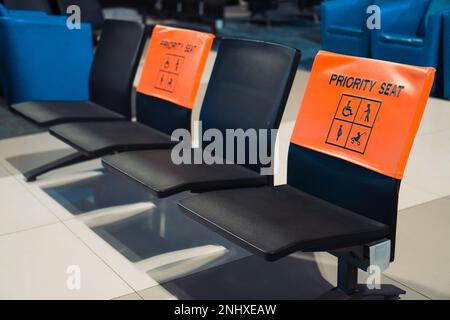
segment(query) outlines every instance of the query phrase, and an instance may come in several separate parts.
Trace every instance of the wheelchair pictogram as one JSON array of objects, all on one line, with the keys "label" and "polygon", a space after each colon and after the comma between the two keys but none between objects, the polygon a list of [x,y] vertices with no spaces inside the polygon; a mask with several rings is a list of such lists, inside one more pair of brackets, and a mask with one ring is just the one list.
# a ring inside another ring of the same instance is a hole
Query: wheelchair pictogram
[{"label": "wheelchair pictogram", "polygon": [[342,114],[344,117],[348,117],[353,115],[353,111],[351,105],[351,100],[349,100],[347,105],[342,109]]}]

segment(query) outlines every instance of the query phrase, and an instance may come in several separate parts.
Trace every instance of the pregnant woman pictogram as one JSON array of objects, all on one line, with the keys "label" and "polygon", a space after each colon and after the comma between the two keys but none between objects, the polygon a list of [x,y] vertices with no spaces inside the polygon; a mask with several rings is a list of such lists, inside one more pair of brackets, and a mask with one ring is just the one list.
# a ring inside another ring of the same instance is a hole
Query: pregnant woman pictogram
[{"label": "pregnant woman pictogram", "polygon": [[338,141],[342,135],[343,133],[343,125],[340,125],[339,129],[338,130],[336,141]]}]

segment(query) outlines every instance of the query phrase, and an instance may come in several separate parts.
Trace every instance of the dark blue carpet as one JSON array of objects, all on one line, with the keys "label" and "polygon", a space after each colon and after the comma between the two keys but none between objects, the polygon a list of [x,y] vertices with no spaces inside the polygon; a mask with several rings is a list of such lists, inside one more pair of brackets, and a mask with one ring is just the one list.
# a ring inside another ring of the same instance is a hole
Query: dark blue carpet
[{"label": "dark blue carpet", "polygon": [[253,23],[237,22],[232,22],[226,23],[225,27],[218,32],[218,35],[224,37],[235,37],[239,38],[259,40],[281,44],[299,49],[302,51],[302,56],[301,69],[310,70],[315,56],[321,48],[320,25],[314,23],[309,21],[299,21],[281,25],[276,25],[269,27],[258,25]]},{"label": "dark blue carpet", "polygon": [[0,139],[5,139],[19,136],[32,134],[41,132],[45,131],[43,129],[36,126],[26,120],[15,114],[10,111],[6,103],[3,98],[0,98]]}]

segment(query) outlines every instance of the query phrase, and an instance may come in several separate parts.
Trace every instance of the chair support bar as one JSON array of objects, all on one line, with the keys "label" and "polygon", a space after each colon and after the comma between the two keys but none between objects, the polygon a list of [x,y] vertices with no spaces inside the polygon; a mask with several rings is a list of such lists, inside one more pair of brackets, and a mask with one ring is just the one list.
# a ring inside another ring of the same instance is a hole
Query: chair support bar
[{"label": "chair support bar", "polygon": [[342,256],[338,258],[338,266],[337,289],[345,294],[350,295],[354,293],[357,288],[358,284],[358,267],[353,264],[349,260]]},{"label": "chair support bar", "polygon": [[398,300],[401,294],[402,295],[407,293],[405,291],[393,285],[380,285],[380,289],[371,289],[365,284],[358,284],[358,269],[364,266],[368,266],[369,262],[366,258],[356,257],[359,255],[354,252],[350,251],[345,253],[341,252],[332,254],[338,257],[338,268],[337,287],[319,298],[320,300],[337,299],[357,300],[368,299]]},{"label": "chair support bar", "polygon": [[35,181],[37,177],[41,175],[56,169],[75,164],[91,159],[79,152],[75,152],[66,156],[30,170],[24,173],[23,174],[27,182]]}]

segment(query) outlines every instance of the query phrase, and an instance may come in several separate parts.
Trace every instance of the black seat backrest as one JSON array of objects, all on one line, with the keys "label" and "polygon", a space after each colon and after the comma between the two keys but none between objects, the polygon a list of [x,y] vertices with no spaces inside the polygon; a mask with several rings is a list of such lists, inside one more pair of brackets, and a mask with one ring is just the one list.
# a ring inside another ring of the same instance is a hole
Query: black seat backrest
[{"label": "black seat backrest", "polygon": [[204,11],[203,16],[204,16],[210,19],[222,19],[224,18],[225,6],[227,5],[227,1],[225,0],[205,0],[203,1],[204,5]]},{"label": "black seat backrest", "polygon": [[156,5],[158,1],[159,0],[149,0],[144,2],[137,0],[136,0],[141,12],[141,14],[148,14],[152,15],[160,13],[159,12],[159,10]]},{"label": "black seat backrest", "polygon": [[90,23],[93,29],[97,30],[102,28],[104,22],[104,18],[101,5],[98,0],[57,0],[58,7],[62,15],[67,14],[67,8],[72,5],[76,5],[80,7],[81,11],[81,21],[86,23]]},{"label": "black seat backrest", "polygon": [[175,16],[179,14],[178,10],[181,3],[181,0],[162,0],[162,10],[166,15],[171,16]]},{"label": "black seat backrest", "polygon": [[316,6],[318,6],[321,4],[322,0],[297,0],[298,6],[299,9],[302,10]]},{"label": "black seat backrest", "polygon": [[14,10],[30,10],[43,11],[47,13],[52,13],[52,9],[49,0],[3,0],[3,2],[6,8]]},{"label": "black seat backrest", "polygon": [[199,11],[200,1],[196,0],[183,0],[181,1],[182,5],[182,15],[187,18],[190,17],[194,17],[192,18],[199,17]]},{"label": "black seat backrest", "polygon": [[391,233],[390,238],[394,249],[399,192],[401,180],[392,178],[357,165],[316,151],[293,144],[290,145],[288,160],[288,184],[307,193],[385,224],[391,227]]},{"label": "black seat backrest", "polygon": [[89,85],[91,101],[110,109],[129,118],[131,117],[131,92],[133,83],[137,68],[139,64],[147,33],[144,25],[136,22],[113,20],[106,20],[104,26],[103,33],[95,54],[94,61],[92,66]]},{"label": "black seat backrest", "polygon": [[[298,116],[291,143],[288,158],[288,184],[300,190],[369,218],[385,224],[390,227],[390,239],[392,243],[391,260],[394,256],[397,213],[400,184],[406,164],[434,79],[434,69],[402,65],[390,62],[347,56],[321,51],[316,57]],[[388,84],[390,89],[386,91]]]},{"label": "black seat backrest", "polygon": [[264,12],[268,10],[273,10],[278,8],[278,0],[249,0],[248,2],[250,11],[254,14]]},{"label": "black seat backrest", "polygon": [[192,110],[181,106],[175,103],[152,96],[137,92],[136,97],[136,114],[138,122],[142,123],[169,135],[170,135],[177,129],[186,129],[190,131]]},{"label": "black seat backrest", "polygon": [[[256,41],[229,39],[223,39],[220,44],[216,60],[204,100],[200,117],[202,123],[203,131],[210,129],[219,129],[225,138],[226,129],[241,129],[245,131],[254,128],[258,133],[260,129],[278,129],[300,60],[300,51],[285,46]],[[249,158],[249,148],[247,143],[245,159],[247,159],[244,165],[256,171],[261,168],[260,162],[252,163],[247,162]],[[237,163],[237,159],[226,158]]]}]

